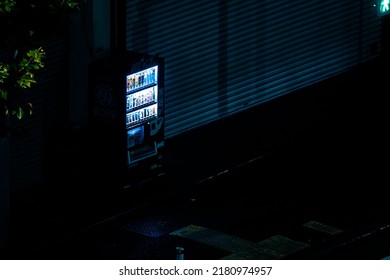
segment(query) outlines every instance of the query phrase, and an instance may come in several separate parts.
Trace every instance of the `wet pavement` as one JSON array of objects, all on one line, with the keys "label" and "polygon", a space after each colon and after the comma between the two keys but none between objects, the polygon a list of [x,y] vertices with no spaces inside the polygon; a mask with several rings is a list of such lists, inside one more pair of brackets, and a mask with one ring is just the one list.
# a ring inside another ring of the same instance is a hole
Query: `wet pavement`
[{"label": "wet pavement", "polygon": [[[381,259],[390,255],[390,219],[386,191],[388,185],[388,141],[385,118],[387,110],[382,88],[375,82],[378,76],[373,70],[378,65],[370,65],[355,71],[247,111],[167,141],[166,173],[144,184],[140,188],[115,192],[79,192],[73,188],[57,192],[49,199],[45,196],[33,193],[13,198],[11,246],[1,257],[7,259],[176,259],[178,246],[183,248],[184,259]],[[363,86],[370,89],[370,94],[360,91]]]}]

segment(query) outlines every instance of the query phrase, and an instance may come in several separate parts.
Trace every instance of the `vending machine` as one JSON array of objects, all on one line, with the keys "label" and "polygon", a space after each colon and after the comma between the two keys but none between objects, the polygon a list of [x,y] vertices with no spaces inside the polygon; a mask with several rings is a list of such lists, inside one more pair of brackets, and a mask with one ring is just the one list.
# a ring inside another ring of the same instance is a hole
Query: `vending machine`
[{"label": "vending machine", "polygon": [[104,150],[102,160],[110,166],[113,179],[122,187],[126,188],[140,185],[164,174],[164,77],[164,62],[161,57],[129,51],[122,55],[114,57],[109,57],[89,64],[90,105],[90,114],[92,127],[101,144],[99,148]]}]

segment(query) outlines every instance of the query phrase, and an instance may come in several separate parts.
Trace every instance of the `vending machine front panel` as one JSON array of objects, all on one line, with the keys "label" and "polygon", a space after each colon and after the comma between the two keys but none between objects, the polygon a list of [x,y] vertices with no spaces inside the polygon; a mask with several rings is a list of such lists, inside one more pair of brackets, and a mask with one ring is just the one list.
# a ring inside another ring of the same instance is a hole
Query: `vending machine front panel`
[{"label": "vending machine front panel", "polygon": [[157,142],[152,131],[151,124],[155,124],[158,117],[158,108],[159,102],[158,89],[158,65],[154,65],[139,71],[126,75],[126,92],[125,107],[126,116],[127,152],[127,165],[129,166],[141,160],[157,155]]}]

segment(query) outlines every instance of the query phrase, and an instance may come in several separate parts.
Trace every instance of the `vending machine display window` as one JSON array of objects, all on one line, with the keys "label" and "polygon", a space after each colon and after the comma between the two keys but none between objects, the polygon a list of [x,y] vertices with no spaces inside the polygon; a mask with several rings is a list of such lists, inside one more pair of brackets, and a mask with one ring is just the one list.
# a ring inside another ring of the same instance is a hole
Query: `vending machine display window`
[{"label": "vending machine display window", "polygon": [[153,104],[153,105],[148,106],[138,110],[134,110],[126,114],[126,124],[127,128],[130,128],[136,126],[136,125],[144,123],[153,119],[157,118],[158,111],[157,108],[157,104]]},{"label": "vending machine display window", "polygon": [[127,93],[129,93],[133,91],[137,91],[143,88],[148,87],[155,85],[157,85],[158,73],[158,66],[155,66],[151,67],[135,73],[127,75],[126,83],[127,85],[126,90],[127,88]]}]

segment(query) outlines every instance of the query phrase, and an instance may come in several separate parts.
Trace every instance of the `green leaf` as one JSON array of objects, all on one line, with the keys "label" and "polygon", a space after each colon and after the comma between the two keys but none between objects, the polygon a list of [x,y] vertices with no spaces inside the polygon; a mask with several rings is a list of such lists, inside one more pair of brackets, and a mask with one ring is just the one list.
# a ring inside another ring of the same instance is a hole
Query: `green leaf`
[{"label": "green leaf", "polygon": [[27,68],[28,65],[30,61],[26,58],[24,58],[20,61],[19,66],[19,68],[22,70],[26,68]]},{"label": "green leaf", "polygon": [[0,62],[0,83],[3,83],[9,76],[9,70],[10,66],[6,64]]},{"label": "green leaf", "polygon": [[19,106],[17,110],[13,112],[14,116],[15,114],[16,116],[19,120],[23,118],[25,114],[24,110],[20,107]]},{"label": "green leaf", "polygon": [[17,79],[17,84],[22,88],[30,88],[33,83],[36,83],[36,81],[33,77],[33,74],[31,73],[27,73],[23,76],[18,80]]},{"label": "green leaf", "polygon": [[[21,105],[16,97],[21,93],[30,91],[21,89],[29,88],[38,81],[36,80],[37,71],[45,67],[45,52],[43,48],[29,49],[30,43],[36,43],[35,36],[39,39],[41,35],[45,36],[51,36],[52,30],[47,33],[38,29],[41,25],[30,22],[41,17],[52,20],[52,22],[44,20],[48,24],[53,24],[53,28],[55,35],[59,34],[55,30],[62,30],[63,17],[80,8],[82,3],[86,2],[86,0],[60,0],[40,1],[34,0],[23,3],[24,0],[0,0],[0,16],[10,21],[6,34],[2,34],[4,38],[1,45],[11,49],[18,49],[20,53],[15,52],[14,60],[8,64],[0,58],[0,111],[1,117],[5,115],[10,115],[18,119],[22,119],[27,114],[31,115],[33,111],[31,103],[22,102]],[[21,51],[20,46],[27,47],[27,51]],[[22,16],[27,14],[28,18]],[[10,103],[11,100],[17,104]],[[59,29],[54,25],[59,25]],[[21,19],[18,15],[22,15]]]},{"label": "green leaf", "polygon": [[45,56],[45,53],[42,47],[37,49],[35,49],[27,51],[23,58],[19,63],[18,68],[19,66],[19,72],[25,71],[28,72],[32,70],[36,70],[40,69],[44,67],[44,63],[43,60]]},{"label": "green leaf", "polygon": [[16,3],[16,1],[12,0],[1,0],[0,5],[0,13],[5,13],[3,12],[10,13],[12,11]]},{"label": "green leaf", "polygon": [[27,108],[29,116],[30,115],[32,115],[33,109],[33,107],[31,103],[27,103]]},{"label": "green leaf", "polygon": [[4,89],[0,89],[0,99],[7,100],[8,98],[8,92]]},{"label": "green leaf", "polygon": [[73,9],[79,8],[81,1],[75,0],[61,0],[60,2],[60,6],[64,8],[68,8]]}]

